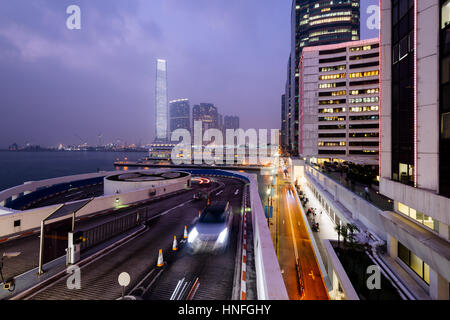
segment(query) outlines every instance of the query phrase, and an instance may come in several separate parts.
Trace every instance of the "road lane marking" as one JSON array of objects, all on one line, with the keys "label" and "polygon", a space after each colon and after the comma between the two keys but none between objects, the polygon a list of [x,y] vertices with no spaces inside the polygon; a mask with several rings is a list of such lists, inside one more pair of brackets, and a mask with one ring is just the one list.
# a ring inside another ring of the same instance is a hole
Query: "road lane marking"
[{"label": "road lane marking", "polygon": [[288,210],[288,214],[289,218],[291,231],[292,235],[292,240],[294,247],[294,251],[296,259],[298,259],[299,258],[297,245],[295,239],[295,232],[293,226],[291,214],[290,204],[288,202],[287,204]]},{"label": "road lane marking", "polygon": [[167,214],[172,211],[178,208],[182,207],[188,203],[192,202],[194,200],[192,199],[187,201],[183,203],[182,203],[177,206],[171,208],[159,214],[148,219],[147,221],[153,220],[154,219]]},{"label": "road lane marking", "polygon": [[217,196],[221,194],[222,192],[223,194],[223,190],[219,191],[216,195]]},{"label": "road lane marking", "polygon": [[313,272],[311,269],[311,272],[307,275],[311,276],[312,280],[315,280],[315,277]]},{"label": "road lane marking", "polygon": [[233,194],[236,195],[239,193],[239,189],[236,189],[235,193]]}]

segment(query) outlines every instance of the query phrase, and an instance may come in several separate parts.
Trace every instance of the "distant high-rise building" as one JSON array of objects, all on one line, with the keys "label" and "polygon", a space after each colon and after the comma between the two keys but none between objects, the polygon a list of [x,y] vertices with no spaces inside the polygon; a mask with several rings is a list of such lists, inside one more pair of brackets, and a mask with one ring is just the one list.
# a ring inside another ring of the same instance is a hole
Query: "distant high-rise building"
[{"label": "distant high-rise building", "polygon": [[13,143],[13,144],[9,146],[9,151],[17,151],[19,148],[17,144],[15,143]]},{"label": "distant high-rise building", "polygon": [[293,0],[291,12],[291,48],[289,78],[290,84],[286,90],[290,90],[289,98],[287,101],[290,120],[286,129],[290,142],[290,150],[294,155],[298,155],[299,145],[299,96],[298,91],[300,74],[298,67],[300,60],[301,53],[304,47],[331,44],[344,42],[360,39],[360,0],[345,0],[335,1],[313,0]]},{"label": "distant high-rise building", "polygon": [[220,129],[219,124],[219,114],[217,109],[214,104],[206,103],[201,103],[198,105],[194,105],[192,113],[192,131],[194,128],[194,121],[202,121],[202,126],[203,130],[202,134],[208,129],[214,128],[216,129]]},{"label": "distant high-rise building", "polygon": [[239,117],[237,116],[225,116],[224,119],[224,130],[229,129],[235,129],[233,130],[239,129],[240,125],[239,124]]},{"label": "distant high-rise building", "polygon": [[223,131],[224,129],[224,119],[223,115],[219,113],[219,123],[218,125],[219,129]]},{"label": "distant high-rise building", "polygon": [[188,99],[179,99],[177,100],[173,100],[169,102],[170,116],[170,134],[177,129],[185,129],[190,131],[190,105]]},{"label": "distant high-rise building", "polygon": [[293,120],[291,116],[291,104],[290,106],[291,97],[290,99],[291,93],[291,56],[289,55],[287,66],[287,75],[285,87],[285,112],[284,117],[285,125],[284,130],[281,134],[284,138],[284,147],[283,151],[289,154],[292,149],[292,144],[290,132],[291,124],[291,120]]},{"label": "distant high-rise building", "polygon": [[286,150],[287,146],[286,133],[287,122],[286,111],[286,96],[284,93],[281,97],[281,132],[280,136],[281,142],[280,140],[281,148],[284,150]]},{"label": "distant high-rise building", "polygon": [[167,64],[166,60],[157,59],[156,85],[155,98],[155,125],[156,131],[155,142],[161,142],[159,143],[167,142],[168,138],[168,101],[167,78]]}]

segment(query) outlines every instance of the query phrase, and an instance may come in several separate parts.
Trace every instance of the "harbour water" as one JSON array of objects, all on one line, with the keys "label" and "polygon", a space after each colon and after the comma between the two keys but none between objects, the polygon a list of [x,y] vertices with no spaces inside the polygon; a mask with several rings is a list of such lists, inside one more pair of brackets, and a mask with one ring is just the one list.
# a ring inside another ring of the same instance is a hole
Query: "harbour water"
[{"label": "harbour water", "polygon": [[118,159],[122,160],[126,157],[131,161],[135,161],[148,155],[147,153],[133,152],[89,152],[85,151],[73,152],[22,152],[0,151],[0,191],[23,183],[27,181],[32,181],[58,177],[61,176],[95,172],[99,170],[111,171],[115,169],[114,162]]}]

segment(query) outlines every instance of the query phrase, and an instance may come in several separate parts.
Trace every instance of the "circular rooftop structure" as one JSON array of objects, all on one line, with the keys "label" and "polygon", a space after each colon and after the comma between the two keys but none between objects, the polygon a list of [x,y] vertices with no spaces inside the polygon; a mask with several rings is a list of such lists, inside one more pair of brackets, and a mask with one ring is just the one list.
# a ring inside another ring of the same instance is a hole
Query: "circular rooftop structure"
[{"label": "circular rooftop structure", "polygon": [[163,188],[175,184],[184,185],[189,188],[191,176],[190,173],[179,171],[160,171],[137,171],[121,173],[108,176],[104,178],[104,191],[105,195],[119,193],[129,192],[142,189],[157,188]]}]

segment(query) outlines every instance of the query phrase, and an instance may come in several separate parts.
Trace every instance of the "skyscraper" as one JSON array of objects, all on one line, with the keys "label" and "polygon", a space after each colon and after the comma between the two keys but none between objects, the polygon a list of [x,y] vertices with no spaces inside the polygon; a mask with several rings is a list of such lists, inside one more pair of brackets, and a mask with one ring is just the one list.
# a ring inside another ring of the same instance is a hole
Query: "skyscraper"
[{"label": "skyscraper", "polygon": [[289,97],[287,109],[290,113],[290,120],[287,127],[290,143],[290,150],[294,155],[298,155],[299,145],[299,97],[298,93],[299,81],[300,76],[298,67],[300,60],[301,53],[303,48],[309,46],[332,44],[360,39],[360,0],[354,0],[326,1],[322,0],[293,0],[291,12],[291,41],[290,72],[290,94],[285,96]]},{"label": "skyscraper", "polygon": [[156,83],[155,98],[155,125],[156,131],[155,142],[163,143],[168,141],[168,101],[167,78],[167,64],[166,60],[157,59]]},{"label": "skyscraper", "polygon": [[173,100],[169,102],[170,116],[170,134],[177,129],[185,129],[190,131],[190,105],[188,99],[179,99],[177,100]]},{"label": "skyscraper", "polygon": [[229,129],[233,129],[235,130],[239,128],[239,117],[237,116],[225,116],[224,119],[224,130]]},{"label": "skyscraper", "polygon": [[192,115],[192,130],[194,127],[194,121],[202,121],[203,134],[207,129],[219,129],[219,114],[217,109],[214,104],[206,103],[201,103],[198,105],[194,105]]},{"label": "skyscraper", "polygon": [[281,146],[282,150],[286,150],[287,145],[286,136],[286,128],[287,124],[286,113],[286,96],[284,93],[281,97],[281,133],[280,137],[281,141]]},{"label": "skyscraper", "polygon": [[396,224],[388,229],[387,246],[390,257],[401,267],[434,299],[449,299],[450,265],[450,187],[449,153],[450,131],[450,92],[449,88],[450,70],[450,0],[381,0],[381,89],[380,98],[381,162],[380,192],[394,200],[394,211],[386,214]]}]

